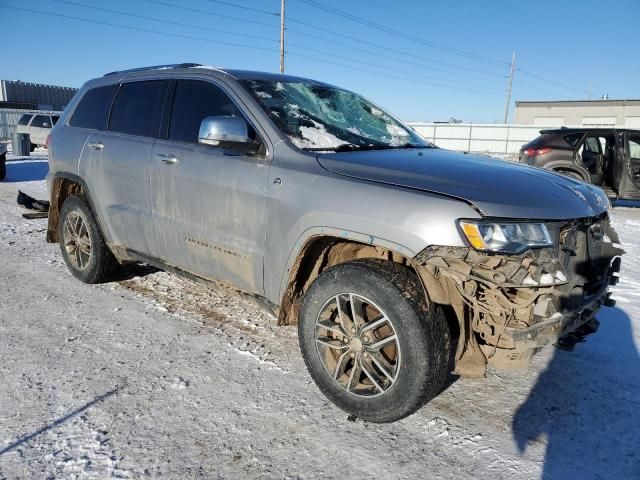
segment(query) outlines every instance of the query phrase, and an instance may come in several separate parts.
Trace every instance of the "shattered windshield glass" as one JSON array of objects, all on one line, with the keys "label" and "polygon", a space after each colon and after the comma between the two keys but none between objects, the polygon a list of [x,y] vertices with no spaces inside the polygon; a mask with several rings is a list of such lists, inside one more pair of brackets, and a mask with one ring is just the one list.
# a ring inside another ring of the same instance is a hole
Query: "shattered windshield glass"
[{"label": "shattered windshield glass", "polygon": [[262,107],[277,126],[298,147],[311,150],[354,150],[396,148],[422,148],[432,146],[410,129],[373,104],[357,94],[330,86],[301,81],[243,80],[243,84]]}]

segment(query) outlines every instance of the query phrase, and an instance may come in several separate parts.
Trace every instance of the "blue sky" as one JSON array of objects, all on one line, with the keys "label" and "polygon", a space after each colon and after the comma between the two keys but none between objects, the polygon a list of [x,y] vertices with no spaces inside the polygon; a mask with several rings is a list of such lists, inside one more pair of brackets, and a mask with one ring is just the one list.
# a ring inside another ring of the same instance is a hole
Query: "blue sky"
[{"label": "blue sky", "polygon": [[[467,121],[502,121],[511,53],[516,51],[516,69],[513,93],[516,100],[598,98],[605,92],[612,98],[640,98],[640,61],[638,57],[640,0],[607,1],[583,0],[562,1],[466,0],[435,1],[419,0],[287,0],[288,19],[286,73],[320,79],[361,93],[406,120],[446,120],[453,117]],[[211,0],[112,0],[108,2],[81,0],[0,0],[0,31],[3,39],[0,78],[79,87],[84,81],[113,70],[139,66],[190,61],[233,68],[277,71],[279,66],[279,16],[280,0],[230,0],[226,2],[268,12],[262,13]],[[100,23],[90,23],[60,16],[76,17],[143,30],[126,29]],[[2,7],[13,7],[55,13],[56,17]],[[126,13],[130,16],[83,7],[79,4]],[[313,5],[340,10],[338,15]]]}]

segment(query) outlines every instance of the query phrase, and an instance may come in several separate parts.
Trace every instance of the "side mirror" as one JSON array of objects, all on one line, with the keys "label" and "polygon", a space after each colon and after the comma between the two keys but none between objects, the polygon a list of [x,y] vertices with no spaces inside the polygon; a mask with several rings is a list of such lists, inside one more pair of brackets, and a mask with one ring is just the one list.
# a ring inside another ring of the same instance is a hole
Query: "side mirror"
[{"label": "side mirror", "polygon": [[252,142],[248,135],[248,126],[246,121],[242,117],[224,116],[211,116],[203,119],[199,130],[198,141],[201,144],[216,146],[229,142],[239,144],[249,144]]}]

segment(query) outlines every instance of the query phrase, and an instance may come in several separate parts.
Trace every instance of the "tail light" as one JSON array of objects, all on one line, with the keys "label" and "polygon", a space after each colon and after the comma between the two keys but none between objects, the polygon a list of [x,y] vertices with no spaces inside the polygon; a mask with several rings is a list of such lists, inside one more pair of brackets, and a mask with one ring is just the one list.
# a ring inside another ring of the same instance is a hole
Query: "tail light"
[{"label": "tail light", "polygon": [[533,157],[546,154],[550,152],[553,149],[546,147],[544,148],[528,148],[524,150],[525,154],[530,157]]}]

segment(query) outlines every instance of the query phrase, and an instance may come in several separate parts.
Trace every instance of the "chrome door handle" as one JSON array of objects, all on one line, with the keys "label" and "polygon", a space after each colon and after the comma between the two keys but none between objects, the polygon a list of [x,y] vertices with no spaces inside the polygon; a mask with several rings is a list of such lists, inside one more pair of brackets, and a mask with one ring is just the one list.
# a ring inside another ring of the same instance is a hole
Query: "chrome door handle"
[{"label": "chrome door handle", "polygon": [[156,158],[166,164],[174,164],[178,162],[178,158],[171,154],[167,154],[157,153],[155,156]]},{"label": "chrome door handle", "polygon": [[89,142],[88,145],[91,149],[97,150],[101,150],[104,148],[104,144],[100,142]]}]

